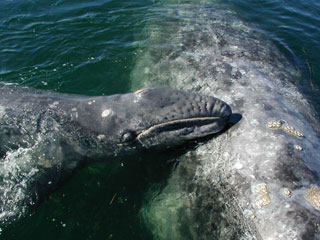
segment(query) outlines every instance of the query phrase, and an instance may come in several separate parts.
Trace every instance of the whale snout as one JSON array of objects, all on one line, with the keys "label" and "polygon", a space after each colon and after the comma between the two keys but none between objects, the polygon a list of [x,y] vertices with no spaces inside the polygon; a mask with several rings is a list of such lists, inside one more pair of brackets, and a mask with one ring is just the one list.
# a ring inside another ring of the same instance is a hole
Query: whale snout
[{"label": "whale snout", "polygon": [[137,134],[137,139],[145,146],[166,144],[173,145],[186,141],[214,134],[224,129],[230,118],[232,111],[229,105],[221,100],[210,96],[204,96],[199,94],[169,89],[145,89],[135,93],[139,96],[142,105],[145,106],[146,102],[152,101],[152,106],[150,106],[150,114],[152,121],[148,121],[148,126]]},{"label": "whale snout", "polygon": [[208,117],[214,117],[229,118],[232,113],[231,109],[229,105],[223,101],[217,98],[209,96],[205,96],[200,94],[182,91],[173,89],[161,88],[152,88],[146,89],[139,90],[134,93],[140,101],[142,107],[148,106],[154,110],[150,110],[154,115],[159,117],[164,121],[172,119],[172,120],[179,119],[187,118]]}]

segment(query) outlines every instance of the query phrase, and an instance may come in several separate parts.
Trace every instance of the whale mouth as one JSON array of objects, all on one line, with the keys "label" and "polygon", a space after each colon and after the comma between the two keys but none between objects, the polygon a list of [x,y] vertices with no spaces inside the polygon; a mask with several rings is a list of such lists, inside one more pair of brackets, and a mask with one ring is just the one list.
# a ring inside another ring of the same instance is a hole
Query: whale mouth
[{"label": "whale mouth", "polygon": [[180,142],[203,137],[214,134],[221,131],[225,127],[227,122],[228,122],[229,116],[223,117],[213,117],[208,116],[204,117],[200,117],[186,118],[169,121],[162,123],[157,124],[150,127],[140,132],[135,138],[144,145],[152,145],[159,144],[159,142],[177,141],[178,138]]}]

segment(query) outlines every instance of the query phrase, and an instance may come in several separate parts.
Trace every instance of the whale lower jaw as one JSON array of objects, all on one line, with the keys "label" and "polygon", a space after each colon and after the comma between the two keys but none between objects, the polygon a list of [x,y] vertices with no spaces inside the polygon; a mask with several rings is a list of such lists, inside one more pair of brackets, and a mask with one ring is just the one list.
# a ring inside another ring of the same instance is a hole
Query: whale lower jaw
[{"label": "whale lower jaw", "polygon": [[217,117],[198,117],[194,118],[188,118],[175,120],[158,124],[151,127],[143,131],[136,136],[139,141],[147,137],[154,136],[160,133],[175,131],[181,132],[178,136],[185,136],[185,139],[191,139],[195,136],[202,137],[210,135],[216,133],[220,131],[224,128],[225,124],[221,124],[227,122],[227,118]]}]

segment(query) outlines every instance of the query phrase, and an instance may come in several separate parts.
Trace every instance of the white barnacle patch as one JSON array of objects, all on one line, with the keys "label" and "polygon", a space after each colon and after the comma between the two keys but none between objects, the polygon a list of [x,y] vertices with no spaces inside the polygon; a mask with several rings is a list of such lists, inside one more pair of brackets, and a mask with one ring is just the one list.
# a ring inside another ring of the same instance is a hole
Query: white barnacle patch
[{"label": "white barnacle patch", "polygon": [[292,191],[290,189],[286,188],[284,188],[283,191],[283,195],[287,197],[291,197],[292,195]]},{"label": "white barnacle patch", "polygon": [[78,115],[77,108],[73,108],[71,109],[72,113],[71,116],[76,117],[74,118],[78,118]]},{"label": "white barnacle patch", "polygon": [[250,121],[250,125],[254,127],[257,127],[259,125],[259,121],[257,119],[253,119]]},{"label": "white barnacle patch", "polygon": [[260,209],[264,206],[269,205],[271,201],[271,199],[268,193],[268,189],[266,184],[258,184],[255,189],[255,193],[256,192],[258,196],[256,200],[256,206]]},{"label": "white barnacle patch", "polygon": [[318,187],[314,186],[305,194],[305,199],[309,201],[309,202],[315,209],[320,210],[320,189]]},{"label": "white barnacle patch", "polygon": [[134,103],[136,103],[140,101],[142,94],[143,93],[144,93],[146,89],[140,89],[134,92],[135,97],[134,98]]},{"label": "white barnacle patch", "polygon": [[3,117],[5,114],[5,108],[4,107],[0,105],[0,117]]},{"label": "white barnacle patch", "polygon": [[139,95],[138,97],[137,95],[134,99],[134,103],[138,103],[140,99]]},{"label": "white barnacle patch", "polygon": [[235,169],[239,170],[243,168],[243,165],[239,162],[237,162],[234,166]]},{"label": "white barnacle patch", "polygon": [[144,69],[144,74],[149,74],[150,70],[150,68],[146,67]]},{"label": "white barnacle patch", "polygon": [[49,106],[52,108],[54,108],[58,106],[59,105],[59,101],[55,101]]},{"label": "white barnacle patch", "polygon": [[105,138],[105,135],[104,134],[100,134],[96,137],[100,140],[101,140]]},{"label": "white barnacle patch", "polygon": [[254,213],[249,209],[244,209],[243,213],[246,218],[251,218],[251,215],[252,217]]},{"label": "white barnacle patch", "polygon": [[95,100],[91,100],[93,101],[90,101],[89,100],[88,105],[93,105],[91,104],[95,103]]},{"label": "white barnacle patch", "polygon": [[101,115],[103,118],[107,117],[112,114],[112,111],[110,109],[107,109],[103,110]]}]

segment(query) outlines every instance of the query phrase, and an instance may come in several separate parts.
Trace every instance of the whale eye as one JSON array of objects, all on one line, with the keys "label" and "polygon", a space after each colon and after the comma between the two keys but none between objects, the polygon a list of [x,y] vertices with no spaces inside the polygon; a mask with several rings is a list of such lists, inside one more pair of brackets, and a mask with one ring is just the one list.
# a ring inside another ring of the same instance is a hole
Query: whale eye
[{"label": "whale eye", "polygon": [[123,133],[122,136],[122,141],[124,142],[128,142],[135,139],[136,137],[136,133],[132,131],[127,131]]}]

